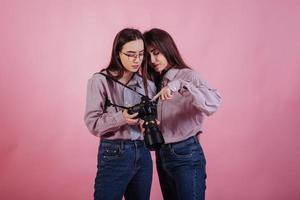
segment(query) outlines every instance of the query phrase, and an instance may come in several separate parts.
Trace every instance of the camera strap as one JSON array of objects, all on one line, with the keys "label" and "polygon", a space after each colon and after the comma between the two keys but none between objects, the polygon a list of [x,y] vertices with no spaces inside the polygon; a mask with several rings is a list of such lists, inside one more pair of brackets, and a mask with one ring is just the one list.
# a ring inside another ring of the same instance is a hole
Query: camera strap
[{"label": "camera strap", "polygon": [[142,96],[144,97],[146,96],[138,92],[126,85],[119,81],[120,80],[115,79],[112,77],[108,75],[101,72],[97,72],[100,74],[113,81],[118,83],[119,84],[120,84],[125,87],[135,92],[136,93],[137,93]]}]

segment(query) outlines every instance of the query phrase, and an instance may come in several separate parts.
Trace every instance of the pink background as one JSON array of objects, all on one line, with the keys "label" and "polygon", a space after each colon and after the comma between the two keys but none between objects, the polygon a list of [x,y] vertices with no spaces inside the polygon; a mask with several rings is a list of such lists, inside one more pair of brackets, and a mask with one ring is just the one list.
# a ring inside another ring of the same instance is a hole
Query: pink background
[{"label": "pink background", "polygon": [[[223,105],[216,114],[206,120],[205,133],[200,137],[206,153],[208,177],[207,184],[207,200],[293,200],[300,199],[299,172],[300,156],[299,149],[300,137],[299,124],[300,104],[300,2],[291,0],[229,0],[223,1],[209,0],[176,2],[172,1],[87,1],[0,0],[0,62],[1,66],[0,81],[0,132],[0,199],[7,200],[26,199],[63,200],[67,199],[78,200],[92,199],[93,185],[96,169],[96,160],[98,140],[88,132],[83,121],[87,79],[95,72],[108,64],[113,38],[118,31],[125,27],[134,27],[144,31],[154,27],[164,28],[173,36],[186,62],[199,72],[208,82],[219,90],[223,98]],[[162,198],[155,170],[151,197],[154,200]]]}]

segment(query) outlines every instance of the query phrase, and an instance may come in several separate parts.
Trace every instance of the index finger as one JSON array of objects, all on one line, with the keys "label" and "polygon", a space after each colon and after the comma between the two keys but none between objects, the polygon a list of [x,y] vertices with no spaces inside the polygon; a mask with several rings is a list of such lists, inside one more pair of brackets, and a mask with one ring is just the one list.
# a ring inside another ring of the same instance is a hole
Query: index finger
[{"label": "index finger", "polygon": [[133,124],[138,122],[140,120],[138,119],[132,119],[131,118],[127,119],[128,124],[129,123],[132,123]]},{"label": "index finger", "polygon": [[137,111],[136,113],[130,114],[127,113],[127,114],[129,118],[133,118],[137,116],[139,113]]},{"label": "index finger", "polygon": [[161,92],[157,93],[151,100],[153,101],[157,99],[161,94]]}]

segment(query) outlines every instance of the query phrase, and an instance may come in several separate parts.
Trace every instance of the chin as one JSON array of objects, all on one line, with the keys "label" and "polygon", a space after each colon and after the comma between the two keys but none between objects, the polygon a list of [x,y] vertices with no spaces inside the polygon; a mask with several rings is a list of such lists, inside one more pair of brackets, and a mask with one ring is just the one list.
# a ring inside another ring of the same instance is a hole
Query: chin
[{"label": "chin", "polygon": [[156,71],[156,72],[160,73],[164,70],[159,69],[157,70]]},{"label": "chin", "polygon": [[134,73],[139,71],[139,67],[138,69],[133,69],[129,70],[129,71]]}]

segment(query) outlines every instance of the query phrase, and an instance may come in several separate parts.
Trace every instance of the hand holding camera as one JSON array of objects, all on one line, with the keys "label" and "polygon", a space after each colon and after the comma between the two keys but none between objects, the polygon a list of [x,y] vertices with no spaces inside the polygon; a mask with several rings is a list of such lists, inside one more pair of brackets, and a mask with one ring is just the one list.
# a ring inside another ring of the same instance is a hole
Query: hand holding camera
[{"label": "hand holding camera", "polygon": [[[141,96],[141,102],[133,106],[129,107],[127,107],[119,105],[113,103],[108,99],[106,99],[105,105],[108,106],[112,106],[122,108],[125,110],[122,113],[124,117],[129,125],[137,125],[139,120],[140,119],[144,121],[143,125],[142,123],[142,128],[144,128],[144,138],[145,144],[149,150],[158,150],[161,146],[161,145],[165,143],[161,132],[159,129],[157,122],[157,102],[151,100],[149,97],[142,94],[134,90],[126,85],[115,79],[111,77],[106,74],[100,72],[100,74],[104,75],[106,78],[118,83],[138,94]],[[160,95],[155,95],[158,96]]]},{"label": "hand holding camera", "polygon": [[122,113],[124,118],[125,118],[125,119],[127,123],[127,124],[132,125],[137,125],[139,121],[140,120],[135,117],[137,117],[139,113],[137,113],[129,114],[127,109],[124,109]]}]

